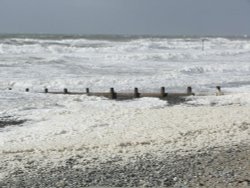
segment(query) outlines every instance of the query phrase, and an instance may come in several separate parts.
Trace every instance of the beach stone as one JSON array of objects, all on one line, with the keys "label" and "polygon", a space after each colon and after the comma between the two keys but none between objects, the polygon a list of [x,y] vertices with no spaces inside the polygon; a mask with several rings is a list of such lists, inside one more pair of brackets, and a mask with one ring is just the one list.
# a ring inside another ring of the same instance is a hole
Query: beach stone
[{"label": "beach stone", "polygon": [[250,186],[248,181],[250,165],[249,167],[250,146],[246,145],[239,145],[228,148],[207,148],[198,152],[190,152],[183,155],[176,153],[166,153],[160,156],[155,153],[136,155],[132,155],[126,158],[122,154],[109,157],[105,156],[105,161],[102,156],[97,155],[89,158],[89,154],[82,154],[80,159],[75,157],[70,157],[54,165],[50,163],[41,165],[39,161],[32,159],[25,160],[21,155],[9,161],[5,161],[5,165],[1,166],[1,170],[7,169],[10,162],[24,162],[24,166],[20,167],[16,166],[11,173],[7,174],[0,179],[0,187],[39,187],[83,187],[90,186],[94,187],[98,186],[105,187],[217,187],[239,187]]},{"label": "beach stone", "polygon": [[62,180],[58,182],[57,181],[56,186],[62,188],[60,187],[65,187],[66,185],[64,181]]}]

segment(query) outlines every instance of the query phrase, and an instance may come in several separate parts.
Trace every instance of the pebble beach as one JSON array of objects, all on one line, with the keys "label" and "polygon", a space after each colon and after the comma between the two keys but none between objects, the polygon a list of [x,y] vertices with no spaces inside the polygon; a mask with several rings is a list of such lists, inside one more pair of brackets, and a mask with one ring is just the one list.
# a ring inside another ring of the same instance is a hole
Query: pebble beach
[{"label": "pebble beach", "polygon": [[[106,111],[98,121],[104,127],[92,127],[85,135],[81,135],[77,141],[72,144],[72,140],[78,137],[69,137],[62,133],[52,140],[48,140],[45,148],[41,147],[42,138],[37,138],[37,146],[35,140],[32,140],[33,144],[28,144],[31,140],[17,143],[15,147],[7,142],[1,152],[0,187],[84,187],[88,186],[109,187],[224,187],[249,187],[250,157],[249,143],[250,133],[250,114],[249,107],[235,106],[222,106],[220,107],[177,107],[154,109],[137,109]],[[77,113],[80,117],[89,116],[94,111],[88,110]],[[117,129],[107,124],[112,119],[116,120]],[[74,116],[75,111],[64,115],[64,121],[67,116]],[[95,113],[101,114],[95,108]],[[97,119],[93,115],[93,120]],[[130,121],[125,122],[125,118]]]}]

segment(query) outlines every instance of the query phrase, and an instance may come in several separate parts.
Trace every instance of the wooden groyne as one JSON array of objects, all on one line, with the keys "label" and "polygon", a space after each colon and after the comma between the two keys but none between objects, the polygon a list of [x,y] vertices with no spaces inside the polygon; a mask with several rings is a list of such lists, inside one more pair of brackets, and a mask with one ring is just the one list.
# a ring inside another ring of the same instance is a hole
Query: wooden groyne
[{"label": "wooden groyne", "polygon": [[[159,90],[159,92],[149,93],[151,92],[140,92],[140,91],[137,87],[136,89],[135,87],[133,92],[116,92],[114,88],[110,88],[109,91],[110,92],[91,92],[89,88],[86,88],[84,92],[77,92],[71,91],[66,88],[65,88],[61,91],[51,91],[47,88],[45,88],[43,93],[50,94],[58,94],[77,95],[85,95],[90,96],[105,97],[111,99],[129,99],[147,97],[160,98],[164,99],[164,98],[183,97],[185,97],[195,95],[192,90],[192,87],[187,87],[186,92],[181,93],[173,92],[174,93],[166,92],[166,91],[165,87],[161,87]],[[27,92],[31,91],[30,90],[28,87],[24,90]]]},{"label": "wooden groyne", "polygon": [[[134,88],[134,92],[116,92],[114,88],[110,88],[108,92],[93,92],[88,88],[86,88],[84,92],[81,92],[71,91],[66,88],[65,88],[61,91],[56,91],[50,90],[46,87],[43,92],[38,92],[40,93],[51,94],[55,94],[76,95],[85,95],[90,96],[105,97],[111,99],[125,99],[123,100],[137,98],[148,97],[164,99],[168,100],[169,99],[175,99],[184,98],[188,96],[192,96],[196,95],[193,91],[191,86],[190,88],[190,86],[186,88],[186,92],[180,93],[182,92],[166,92],[166,91],[165,87],[161,87],[158,92],[140,92],[139,88]],[[221,91],[221,86],[216,86],[216,91],[217,89],[216,96],[223,95],[225,94]],[[32,91],[28,88],[25,88],[25,92],[29,92]],[[200,96],[204,96],[207,94],[197,94]],[[12,90],[14,88],[7,88],[8,90]]]}]

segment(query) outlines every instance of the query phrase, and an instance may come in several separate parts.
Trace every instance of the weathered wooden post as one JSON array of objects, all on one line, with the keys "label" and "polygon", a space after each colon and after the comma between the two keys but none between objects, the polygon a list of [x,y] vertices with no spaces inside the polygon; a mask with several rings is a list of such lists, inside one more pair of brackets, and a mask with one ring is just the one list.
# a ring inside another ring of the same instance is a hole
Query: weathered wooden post
[{"label": "weathered wooden post", "polygon": [[89,93],[89,88],[86,88],[86,94],[89,95],[90,91]]},{"label": "weathered wooden post", "polygon": [[223,95],[223,92],[221,90],[221,86],[216,86],[217,91],[216,94],[217,96],[222,95]]},{"label": "weathered wooden post", "polygon": [[202,39],[202,51],[204,51],[205,45],[205,39]]},{"label": "weathered wooden post", "polygon": [[68,93],[68,89],[66,88],[64,88],[63,92],[64,90],[64,94],[67,94]]},{"label": "weathered wooden post", "polygon": [[48,93],[48,88],[45,88],[44,91],[46,93]]},{"label": "weathered wooden post", "polygon": [[221,92],[221,87],[220,86],[216,86],[217,91],[220,92]]},{"label": "weathered wooden post", "polygon": [[8,90],[12,90],[13,89],[9,87]]},{"label": "weathered wooden post", "polygon": [[165,88],[166,87],[161,87],[160,94],[161,92],[161,97],[166,97]]},{"label": "weathered wooden post", "polygon": [[140,96],[140,92],[139,94],[138,88],[134,88],[134,98],[139,98]]},{"label": "weathered wooden post", "polygon": [[110,99],[116,99],[117,98],[116,94],[114,90],[114,88],[110,88]]},{"label": "weathered wooden post", "polygon": [[188,86],[190,87],[187,87],[187,94],[192,95],[193,94],[192,91],[192,87]]},{"label": "weathered wooden post", "polygon": [[26,88],[25,91],[28,92],[29,92],[29,88]]}]

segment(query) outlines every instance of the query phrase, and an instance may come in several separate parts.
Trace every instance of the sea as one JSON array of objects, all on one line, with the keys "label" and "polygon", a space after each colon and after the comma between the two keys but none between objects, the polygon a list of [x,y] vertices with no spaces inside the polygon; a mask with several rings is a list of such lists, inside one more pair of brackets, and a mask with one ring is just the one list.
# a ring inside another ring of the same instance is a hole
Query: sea
[{"label": "sea", "polygon": [[[163,119],[164,114],[173,113],[173,117],[177,117],[190,109],[194,111],[199,107],[199,111],[218,108],[222,110],[220,119],[223,119],[223,113],[228,106],[236,106],[236,120],[241,113],[240,108],[244,109],[250,107],[250,38],[244,37],[175,37],[153,36],[121,36],[89,35],[0,35],[0,152],[46,151],[50,149],[75,148],[82,148],[82,144],[103,142],[107,136],[121,137],[119,131],[126,130],[126,126],[138,127],[143,132],[144,128],[158,126],[157,121]],[[168,101],[155,98],[142,98],[122,101],[92,96],[80,95],[48,94],[44,93],[45,87],[52,91],[63,91],[64,87],[71,91],[84,92],[86,87],[95,92],[109,91],[112,86],[117,92],[132,92],[136,86],[140,92],[159,92],[164,85],[166,92],[186,92],[186,87],[191,86],[196,96],[191,96],[176,105],[171,105]],[[222,92],[226,95],[216,96],[216,86],[221,86]],[[216,116],[212,115],[208,117],[197,117],[202,123]],[[172,129],[176,121],[172,119],[169,130],[178,132],[180,128]],[[180,122],[188,122],[188,116],[181,116]],[[184,126],[194,127],[191,121]],[[178,136],[178,133],[169,132],[173,136]],[[140,116],[143,121],[135,120]],[[136,138],[141,136],[135,132]],[[24,91],[29,87],[29,92]],[[163,111],[159,114],[158,109]]]},{"label": "sea", "polygon": [[26,88],[36,92],[41,91],[46,87],[52,90],[61,90],[65,88],[76,91],[83,90],[87,87],[96,91],[107,91],[112,87],[119,91],[129,91],[136,87],[143,91],[158,91],[161,86],[167,87],[167,91],[185,91],[187,86],[191,86],[197,92],[214,92],[216,86],[220,86],[225,90],[229,92],[250,92],[250,38],[244,37],[231,37],[227,38],[215,37],[175,37],[153,36],[130,36],[108,35],[2,35],[0,37],[0,90],[5,90],[11,88],[16,91],[22,91]]}]

